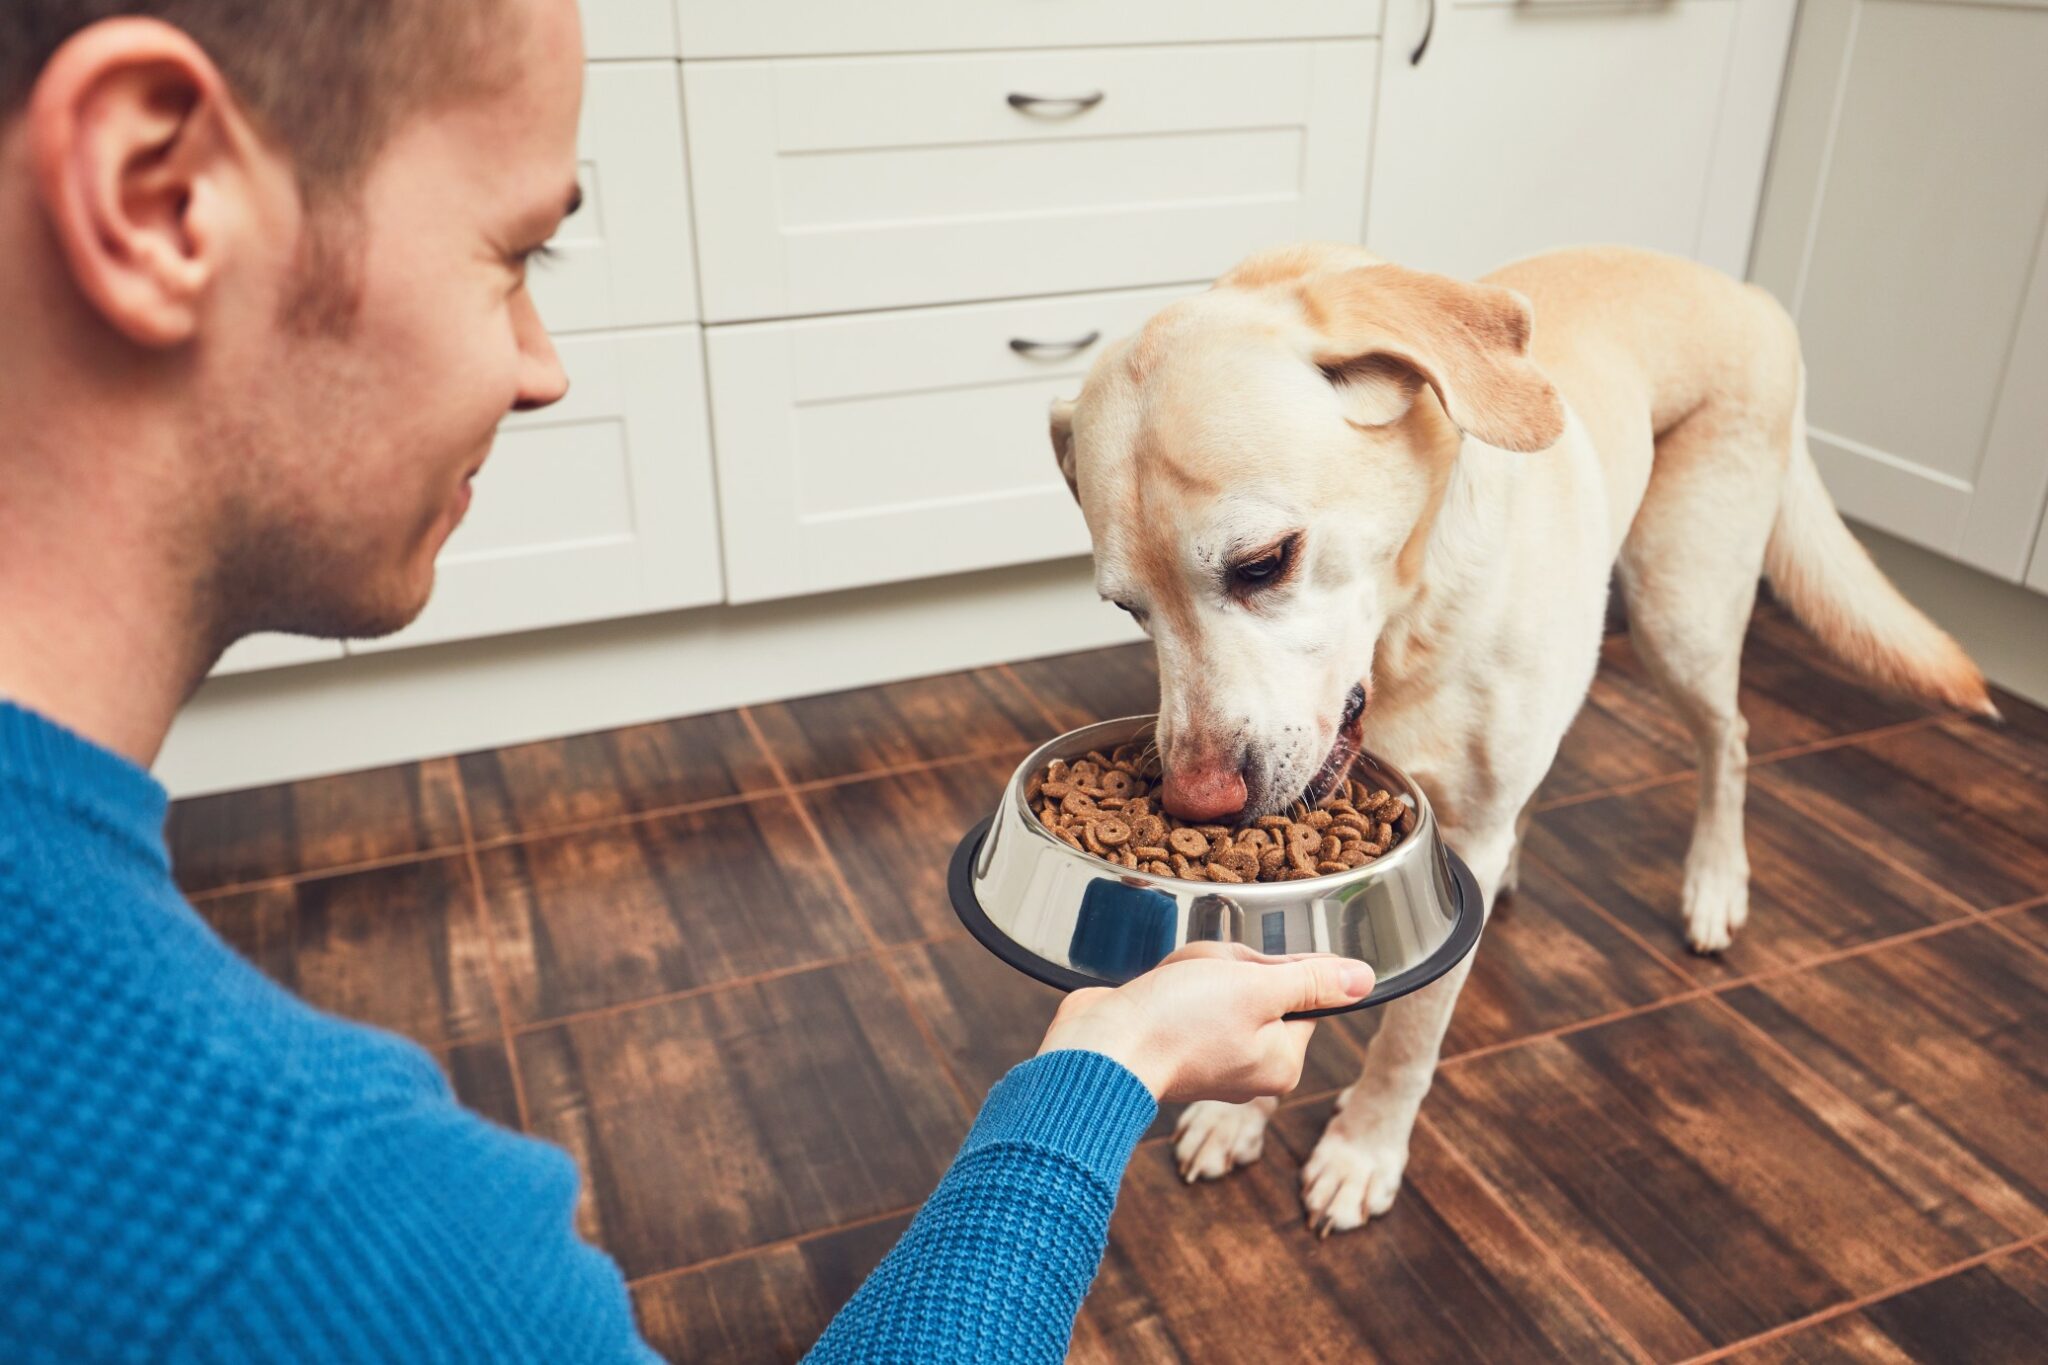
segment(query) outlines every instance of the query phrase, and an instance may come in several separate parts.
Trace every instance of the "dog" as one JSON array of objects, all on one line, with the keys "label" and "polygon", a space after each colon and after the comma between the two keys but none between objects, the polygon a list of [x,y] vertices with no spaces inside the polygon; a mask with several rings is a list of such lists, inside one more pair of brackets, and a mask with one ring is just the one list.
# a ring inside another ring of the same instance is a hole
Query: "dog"
[{"label": "dog", "polygon": [[[1531,803],[1596,673],[1611,580],[1620,583],[1635,649],[1697,743],[1700,787],[1680,906],[1687,943],[1700,954],[1724,950],[1747,917],[1749,872],[1743,830],[1747,727],[1737,708],[1739,658],[1761,578],[1825,648],[1879,683],[1936,704],[1996,716],[1981,673],[1959,646],[1897,593],[1840,521],[1806,446],[1804,371],[1795,324],[1767,293],[1694,263],[1634,249],[1592,248],[1536,255],[1473,283],[1399,267],[1350,244],[1307,244],[1259,253],[1100,354],[1077,400],[1053,403],[1051,444],[1090,529],[1098,591],[1137,620],[1155,644],[1161,692],[1157,735],[1167,808],[1188,821],[1237,822],[1321,797],[1361,746],[1402,766],[1430,797],[1447,843],[1471,866],[1487,910],[1513,886]],[[1306,1217],[1323,1234],[1355,1228],[1391,1207],[1469,958],[1430,986],[1388,1004],[1365,1061],[1301,1173]],[[1273,1102],[1192,1105],[1177,1130],[1177,1159],[1190,1182],[1257,1159]]]}]

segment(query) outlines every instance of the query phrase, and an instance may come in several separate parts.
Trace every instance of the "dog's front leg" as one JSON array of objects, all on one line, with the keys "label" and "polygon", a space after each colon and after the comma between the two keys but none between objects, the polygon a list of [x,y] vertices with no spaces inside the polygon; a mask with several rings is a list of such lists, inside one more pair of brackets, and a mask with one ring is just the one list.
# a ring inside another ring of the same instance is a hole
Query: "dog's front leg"
[{"label": "dog's front leg", "polygon": [[[1433,1079],[1441,1045],[1472,962],[1470,954],[1446,974],[1424,988],[1385,1005],[1379,1029],[1368,1046],[1361,1077],[1337,1097],[1337,1109],[1301,1173],[1302,1197],[1310,1227],[1323,1234],[1354,1229],[1391,1208],[1405,1171],[1413,1126]],[[1513,852],[1516,835],[1511,821],[1477,838],[1446,831],[1447,841],[1465,857],[1480,887],[1482,904],[1488,914]]]},{"label": "dog's front leg", "polygon": [[1233,1169],[1256,1161],[1263,1151],[1263,1139],[1271,1115],[1278,1109],[1278,1099],[1263,1098],[1240,1104],[1202,1100],[1189,1105],[1181,1115],[1176,1128],[1176,1160],[1183,1179],[1190,1183],[1203,1179],[1219,1179]]}]

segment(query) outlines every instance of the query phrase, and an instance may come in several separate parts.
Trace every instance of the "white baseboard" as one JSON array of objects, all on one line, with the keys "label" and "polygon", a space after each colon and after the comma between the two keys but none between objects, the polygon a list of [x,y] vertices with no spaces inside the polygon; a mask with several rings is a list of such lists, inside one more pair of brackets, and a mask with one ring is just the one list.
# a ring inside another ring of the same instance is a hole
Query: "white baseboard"
[{"label": "white baseboard", "polygon": [[176,796],[230,790],[593,731],[1140,639],[1127,617],[1097,600],[1087,560],[1066,561],[741,608],[722,607],[333,661],[217,679],[205,685],[174,728],[156,771]]},{"label": "white baseboard", "polygon": [[2048,705],[2048,597],[1956,562],[1872,528],[1852,522],[1852,529],[1868,548],[1874,559],[1906,596],[1960,641],[1992,681],[2037,704]]},{"label": "white baseboard", "polygon": [[[313,664],[214,680],[199,693],[170,736],[157,773],[177,796],[223,791],[623,726],[1134,640],[1140,636],[1121,613],[1097,601],[1087,560],[1061,562],[742,608],[723,607]],[[2048,706],[2048,599],[1860,525],[1856,532],[1903,591],[1961,641],[1997,683]]]}]

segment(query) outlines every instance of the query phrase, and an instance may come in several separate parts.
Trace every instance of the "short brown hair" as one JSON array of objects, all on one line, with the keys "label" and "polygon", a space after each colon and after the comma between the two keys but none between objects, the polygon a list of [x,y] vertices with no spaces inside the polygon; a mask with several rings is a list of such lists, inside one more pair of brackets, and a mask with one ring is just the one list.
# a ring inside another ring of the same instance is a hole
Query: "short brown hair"
[{"label": "short brown hair", "polygon": [[486,61],[490,36],[499,26],[506,0],[0,0],[0,121],[21,111],[46,63],[70,37],[97,21],[126,16],[157,18],[182,30],[210,55],[252,118],[294,156],[299,181],[309,195],[347,191],[406,114],[488,83],[499,64]]}]

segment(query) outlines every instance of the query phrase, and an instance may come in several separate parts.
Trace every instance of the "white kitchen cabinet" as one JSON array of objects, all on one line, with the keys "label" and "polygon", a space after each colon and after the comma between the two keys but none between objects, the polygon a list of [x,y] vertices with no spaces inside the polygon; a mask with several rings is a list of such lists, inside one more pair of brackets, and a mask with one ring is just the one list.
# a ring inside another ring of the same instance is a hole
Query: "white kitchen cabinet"
[{"label": "white kitchen cabinet", "polygon": [[693,321],[697,314],[690,214],[678,74],[673,61],[593,64],[587,75],[579,148],[583,208],[566,222],[551,244],[557,259],[535,265],[530,275],[531,290],[545,323],[555,335],[621,327]]},{"label": "white kitchen cabinet", "polygon": [[294,665],[338,659],[344,656],[344,648],[339,642],[278,634],[267,633],[245,638],[231,647],[216,664],[210,676],[220,677],[261,671]]},{"label": "white kitchen cabinet", "polygon": [[2048,521],[2044,521],[2042,530],[2038,535],[2031,565],[2026,581],[2027,586],[2038,592],[2048,594]]},{"label": "white kitchen cabinet", "polygon": [[354,654],[707,604],[723,597],[705,405],[700,330],[688,327],[564,339],[559,347],[573,386],[565,400],[551,409],[509,417],[477,482],[471,513],[442,552],[433,600],[417,623],[387,639],[350,643]]},{"label": "white kitchen cabinet", "polygon": [[1802,14],[1757,250],[1756,278],[1788,305],[1800,322],[1809,367],[1809,437],[1828,487],[1846,514],[2012,582],[2043,580],[2036,539],[2048,493],[2048,65],[2048,4],[1974,4],[1951,0],[1810,0]]},{"label": "white kitchen cabinet", "polygon": [[1542,249],[1607,242],[1644,246],[1696,258],[1741,277],[1746,268],[1794,5],[1793,0],[1632,0],[1611,4],[1484,0],[1389,0],[1366,242],[1373,250],[1405,264],[1471,278]]},{"label": "white kitchen cabinet", "polygon": [[[687,58],[806,55],[1363,36],[1378,32],[1382,0],[1271,0],[1251,5],[1239,0],[1112,0],[891,0],[885,4],[824,0],[778,0],[773,5],[727,0],[675,0],[683,54]],[[639,4],[644,0],[610,0],[614,4]]]},{"label": "white kitchen cabinet", "polygon": [[1303,238],[1356,239],[1364,210],[1377,51],[1367,40],[756,62],[686,63],[685,86],[706,320],[720,322],[1206,280],[1254,249]]},{"label": "white kitchen cabinet", "polygon": [[677,55],[675,13],[666,0],[580,0],[587,57],[593,60],[672,57]]},{"label": "white kitchen cabinet", "polygon": [[1180,288],[713,328],[708,343],[729,600],[745,602],[1083,554],[1090,545],[1083,520],[1055,464],[1047,430],[1050,399],[1075,394],[1102,341],[1131,330],[1188,289]]}]

